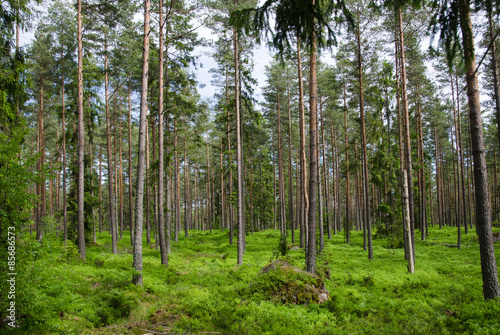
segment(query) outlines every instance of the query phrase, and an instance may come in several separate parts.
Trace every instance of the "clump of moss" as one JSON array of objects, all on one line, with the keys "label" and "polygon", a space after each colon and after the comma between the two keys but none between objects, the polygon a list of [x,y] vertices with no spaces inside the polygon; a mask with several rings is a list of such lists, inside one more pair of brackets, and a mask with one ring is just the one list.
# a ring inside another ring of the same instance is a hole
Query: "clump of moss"
[{"label": "clump of moss", "polygon": [[251,295],[259,297],[265,300],[270,300],[276,303],[291,304],[293,305],[298,304],[321,303],[329,299],[329,294],[322,279],[316,275],[304,271],[294,267],[287,263],[281,260],[275,260],[263,268],[249,286],[248,290]]}]

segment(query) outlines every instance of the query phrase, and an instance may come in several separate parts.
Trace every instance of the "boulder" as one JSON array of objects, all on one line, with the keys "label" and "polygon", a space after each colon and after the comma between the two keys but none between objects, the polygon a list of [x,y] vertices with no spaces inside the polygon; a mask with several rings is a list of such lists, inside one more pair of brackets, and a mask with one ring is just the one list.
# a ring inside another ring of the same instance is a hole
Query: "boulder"
[{"label": "boulder", "polygon": [[260,295],[265,299],[271,300],[274,302],[286,304],[301,304],[316,303],[320,304],[330,299],[330,295],[323,281],[319,276],[307,272],[298,268],[294,267],[282,260],[275,260],[264,267],[250,284],[247,288],[251,294]]}]

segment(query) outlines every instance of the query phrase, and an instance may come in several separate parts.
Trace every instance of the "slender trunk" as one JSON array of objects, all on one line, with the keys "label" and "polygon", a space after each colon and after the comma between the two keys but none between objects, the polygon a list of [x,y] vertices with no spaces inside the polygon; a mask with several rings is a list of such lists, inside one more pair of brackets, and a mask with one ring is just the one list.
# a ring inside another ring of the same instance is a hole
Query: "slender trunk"
[{"label": "slender trunk", "polygon": [[[317,136],[317,144],[316,142],[318,155],[317,172],[318,194],[319,219],[319,248],[318,252],[322,252],[324,249],[324,228],[323,205],[322,182],[321,170],[320,147],[319,136]],[[318,125],[318,133],[319,131],[319,124]],[[318,122],[319,123],[319,119]]]},{"label": "slender trunk", "polygon": [[133,276],[132,282],[136,285],[142,285],[143,281],[142,270],[142,242],[143,220],[143,214],[144,208],[143,204],[144,192],[145,168],[146,133],[147,129],[147,119],[148,103],[147,99],[148,85],[149,53],[150,14],[150,0],[145,0],[144,21],[143,50],[143,64],[142,69],[141,92],[140,120],[139,133],[137,176],[137,185],[135,207],[135,228],[133,252],[133,263],[132,267],[137,271]]},{"label": "slender trunk", "polygon": [[184,223],[185,237],[188,237],[188,231],[191,227],[191,211],[190,188],[190,183],[189,176],[190,178],[189,164],[187,156],[187,138],[185,135],[184,140],[184,184],[185,208]]},{"label": "slender trunk", "polygon": [[345,143],[345,149],[346,179],[345,184],[346,184],[345,188],[346,196],[345,204],[346,208],[345,213],[345,226],[346,242],[350,244],[350,192],[349,188],[350,184],[349,177],[349,156],[348,151],[349,147],[348,140],[347,117],[346,91],[345,82],[344,81],[343,94],[344,107],[343,105],[344,113],[344,121]]},{"label": "slender trunk", "polygon": [[409,122],[409,117],[407,93],[405,58],[405,52],[403,28],[403,23],[402,25],[403,18],[401,8],[398,6],[399,24],[399,34],[400,56],[401,87],[403,123],[404,127],[404,138],[406,162],[406,166],[408,182],[408,189],[409,193],[408,197],[410,214],[411,241],[411,245],[413,249],[412,252],[413,258],[415,256],[414,215],[413,206],[414,202],[413,197],[412,164]]},{"label": "slender trunk", "polygon": [[133,246],[134,237],[133,204],[132,179],[132,143],[131,130],[132,128],[131,123],[132,117],[131,90],[132,92],[131,85],[131,76],[129,73],[128,80],[128,168],[129,204],[129,224],[131,240],[131,245]]},{"label": "slender trunk", "polygon": [[181,219],[180,208],[180,166],[178,148],[178,141],[176,121],[178,119],[174,116],[174,137],[175,159],[175,179],[176,177],[175,184],[176,190],[175,195],[176,193],[175,200],[175,231],[174,236],[175,242],[178,242],[178,237],[180,230],[180,223]]},{"label": "slender trunk", "polygon": [[[244,199],[243,160],[242,145],[241,124],[242,124],[240,112],[239,95],[239,55],[238,46],[239,42],[238,38],[238,34],[235,27],[233,27],[233,51],[235,75],[235,105],[236,127],[236,143],[237,165],[237,185],[238,183],[237,204],[238,230],[237,262],[239,266],[243,264],[243,256],[245,249],[245,221],[244,223],[245,216]],[[239,1],[235,0],[233,5],[237,7]]]},{"label": "slender trunk", "polygon": [[465,195],[465,171],[464,154],[462,136],[462,126],[460,108],[460,92],[458,89],[458,78],[455,74],[455,82],[457,90],[456,100],[457,102],[457,111],[458,133],[458,137],[457,141],[459,149],[460,155],[460,164],[462,189],[462,193],[463,217],[465,234],[468,234],[468,230],[469,228],[467,224],[467,213]]},{"label": "slender trunk", "polygon": [[292,132],[291,109],[291,103],[290,84],[288,78],[288,72],[287,75],[287,87],[288,103],[288,107],[289,143],[289,168],[288,166],[289,174],[289,209],[289,218],[291,233],[291,244],[295,243],[295,228],[293,212],[294,211],[293,200],[293,188],[292,171],[293,173],[292,166]]},{"label": "slender trunk", "polygon": [[469,104],[470,136],[473,152],[476,207],[475,212],[476,224],[476,228],[479,238],[483,284],[483,292],[485,299],[492,299],[500,296],[500,292],[491,224],[491,209],[489,205],[489,198],[483,130],[479,96],[478,79],[476,69],[474,42],[470,11],[470,2],[467,0],[458,0],[458,7],[460,15],[460,22],[462,33],[464,56],[464,60],[466,68],[467,92]]},{"label": "slender trunk", "polygon": [[99,232],[101,235],[102,231],[102,147],[100,144],[99,149]]},{"label": "slender trunk", "polygon": [[145,144],[145,186],[144,184],[145,189],[144,191],[146,199],[146,207],[145,211],[146,221],[146,243],[151,245],[151,239],[150,232],[151,234],[150,223],[151,216],[150,213],[150,186],[149,188],[150,182],[150,158],[149,145],[150,147],[149,138],[149,117],[147,117],[146,120]]},{"label": "slender trunk", "polygon": [[120,190],[119,194],[120,212],[119,210],[120,220],[120,240],[122,237],[124,225],[124,217],[123,194],[123,166],[122,145],[122,141],[121,118],[121,110],[120,112],[120,117],[118,118],[119,130],[119,142],[118,146],[119,154],[119,190]]},{"label": "slender trunk", "polygon": [[116,106],[117,101],[116,100],[116,96],[114,96],[113,103],[113,110],[112,115],[113,125],[113,144],[112,153],[113,157],[114,175],[114,206],[115,210],[114,225],[114,230],[116,237],[117,242],[120,240],[119,236],[118,215],[118,183],[119,185],[117,170],[117,159],[116,155],[117,151],[116,121],[117,123],[116,111],[117,107]]},{"label": "slender trunk", "polygon": [[233,237],[234,233],[233,228],[233,210],[232,205],[233,183],[232,167],[231,142],[231,138],[230,115],[230,111],[229,104],[230,106],[229,96],[228,67],[226,67],[226,79],[225,88],[227,108],[227,131],[228,153],[229,175],[229,185],[227,203],[228,214],[227,219],[229,222],[229,244],[232,245],[233,243]]},{"label": "slender trunk", "polygon": [[309,198],[308,221],[308,239],[306,261],[306,270],[311,273],[316,273],[316,222],[317,208],[318,176],[317,178],[318,153],[317,142],[318,144],[317,121],[318,117],[317,116],[317,85],[316,68],[317,64],[316,43],[316,34],[314,30],[311,34],[311,43],[309,52],[310,60],[310,69],[309,90],[310,102],[309,100],[310,127],[309,131],[310,135],[310,149],[309,154],[310,158],[309,171],[310,171],[309,175],[310,179],[309,184]]},{"label": "slender trunk", "polygon": [[331,230],[331,212],[332,214],[331,205],[329,191],[329,181],[327,171],[329,171],[328,168],[326,156],[326,146],[325,141],[324,130],[325,124],[324,124],[322,104],[320,104],[321,127],[322,147],[323,165],[324,187],[324,195],[326,199],[326,210],[327,232],[329,241],[332,237]]},{"label": "slender trunk", "polygon": [[163,4],[162,0],[159,0],[159,87],[158,110],[159,119],[158,120],[158,230],[160,247],[161,263],[168,266],[167,246],[165,239],[164,216],[164,156],[163,111],[164,66],[163,55],[164,44],[163,37],[163,27],[164,23],[163,18]]},{"label": "slender trunk", "polygon": [[306,144],[305,137],[305,121],[304,94],[301,55],[301,41],[297,36],[297,62],[298,72],[299,94],[299,116],[300,138],[300,216],[299,220],[300,228],[300,248],[306,248],[306,255],[307,253],[307,246],[308,240],[307,236],[308,218],[308,212],[309,204],[306,186],[307,181],[306,172],[306,157],[305,148]]},{"label": "slender trunk", "polygon": [[[416,115],[418,143],[417,147],[419,166],[418,174],[419,202],[419,210],[420,232],[421,241],[425,241],[426,219],[426,202],[425,179],[425,168],[424,161],[423,144],[422,114],[420,102],[420,96],[417,92],[417,106]],[[419,90],[419,86],[417,84],[417,91]]]},{"label": "slender trunk", "polygon": [[368,164],[367,153],[366,128],[365,124],[364,105],[363,82],[361,47],[361,41],[359,27],[357,33],[358,59],[358,72],[359,88],[360,110],[361,129],[362,141],[362,147],[363,173],[364,177],[363,182],[364,205],[365,219],[364,225],[366,226],[368,249],[368,259],[373,259],[372,233],[371,228],[371,217],[369,207],[370,203],[369,184]]},{"label": "slender trunk", "polygon": [[411,231],[409,213],[410,212],[408,206],[409,206],[408,195],[408,187],[406,175],[406,170],[403,170],[403,201],[405,209],[404,213],[406,217],[405,222],[405,236],[406,242],[408,246],[408,271],[413,274],[415,270],[414,267],[414,258],[412,252],[413,252],[411,236]]},{"label": "slender trunk", "polygon": [[84,135],[83,112],[83,60],[82,27],[82,15],[81,0],[78,0],[77,18],[78,24],[78,101],[78,142],[77,146],[78,166],[78,195],[77,199],[78,213],[78,247],[81,258],[86,259],[85,239],[84,220]]},{"label": "slender trunk", "polygon": [[272,152],[273,158],[272,157],[273,163],[273,218],[274,228],[272,229],[276,230],[277,228],[277,218],[276,197],[276,193],[277,195],[276,186],[276,162],[277,158],[276,151],[274,145],[274,139],[272,134],[271,136],[273,144]]},{"label": "slender trunk", "polygon": [[108,63],[107,50],[107,34],[105,34],[105,99],[106,121],[107,143],[107,154],[108,182],[109,204],[109,221],[110,233],[112,237],[112,253],[117,255],[117,243],[115,229],[115,212],[113,196],[113,168],[112,159],[111,136],[111,125],[110,120],[111,120],[109,108],[109,95],[108,91],[109,87],[109,83],[107,67]]},{"label": "slender trunk", "polygon": [[337,197],[337,181],[336,183],[337,178],[336,159],[337,159],[335,154],[336,150],[335,141],[335,134],[333,124],[331,124],[331,141],[332,167],[332,192],[333,214],[333,229],[334,235],[337,235],[337,228],[338,230],[337,220],[339,197]]},{"label": "slender trunk", "polygon": [[279,216],[281,236],[284,237],[286,236],[286,221],[285,200],[284,181],[283,160],[282,153],[281,122],[281,116],[279,94],[279,87],[278,89],[277,98],[278,136],[278,173],[279,181],[278,179],[279,191]]},{"label": "slender trunk", "polygon": [[[458,166],[460,153],[458,152],[460,151],[458,143],[458,127],[456,113],[454,91],[452,78],[450,73],[451,86],[452,88],[453,114],[455,130],[455,137],[457,145],[456,144],[457,150],[457,173],[459,169]],[[458,230],[457,244],[457,248],[460,249],[461,245],[461,223],[462,219],[465,220],[465,217],[461,217],[461,215],[456,215],[456,219]],[[455,188],[457,191],[458,195],[456,199],[457,205],[457,210],[460,211],[460,184],[457,189],[457,184],[455,181]],[[455,173],[455,161],[453,161],[454,179],[456,178]],[[452,146],[453,144],[453,137],[452,139]]]},{"label": "slender trunk", "polygon": [[[62,93],[61,91],[62,101],[62,138],[63,144],[62,142],[63,155],[62,159],[63,179],[62,183],[63,185],[63,227],[64,241],[66,244],[67,238],[67,212],[66,179],[67,179],[66,174],[66,137],[65,114],[65,87],[64,70],[62,73],[61,87]],[[99,205],[101,209],[100,203],[102,199],[99,199]],[[62,53],[61,56],[62,59]]]},{"label": "slender trunk", "polygon": [[434,126],[434,130],[435,150],[436,172],[436,194],[438,209],[438,216],[439,228],[441,229],[443,226],[443,221],[441,197],[442,190],[441,189],[440,161],[439,156],[439,145],[437,137],[437,133],[436,126]]},{"label": "slender trunk", "polygon": [[220,162],[221,188],[220,194],[221,208],[220,216],[221,224],[221,230],[224,231],[226,224],[225,216],[226,210],[225,196],[224,183],[224,177],[223,156],[223,140],[221,136],[220,153]]}]

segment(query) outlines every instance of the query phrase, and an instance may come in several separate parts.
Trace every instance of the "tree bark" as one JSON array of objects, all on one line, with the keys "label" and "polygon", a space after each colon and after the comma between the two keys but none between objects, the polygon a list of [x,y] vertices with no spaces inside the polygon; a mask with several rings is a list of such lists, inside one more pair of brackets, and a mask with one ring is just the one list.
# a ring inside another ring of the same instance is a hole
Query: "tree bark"
[{"label": "tree bark", "polygon": [[288,76],[288,71],[287,73],[287,87],[288,103],[288,107],[289,143],[289,169],[288,167],[289,173],[289,209],[289,218],[291,233],[291,244],[295,243],[295,228],[293,212],[294,212],[293,205],[293,186],[292,171],[293,173],[292,166],[292,132],[291,109],[291,101],[290,88],[290,84]]},{"label": "tree bark", "polygon": [[164,190],[165,192],[164,183],[164,138],[163,129],[164,125],[163,116],[163,101],[164,71],[163,51],[164,47],[163,32],[163,27],[164,23],[163,18],[163,4],[162,0],[159,0],[159,88],[158,111],[159,116],[158,121],[158,230],[160,247],[161,263],[168,266],[167,246],[165,239],[164,216]]},{"label": "tree bark", "polygon": [[307,253],[307,248],[306,246],[308,242],[307,233],[308,208],[309,208],[307,191],[306,186],[307,181],[306,170],[306,157],[305,148],[306,144],[305,137],[305,115],[303,86],[301,54],[301,41],[297,36],[297,61],[298,73],[299,95],[299,116],[300,138],[300,215],[299,219],[300,229],[300,248],[306,248],[306,255]]},{"label": "tree bark", "polygon": [[372,233],[371,228],[371,217],[369,207],[370,203],[369,184],[368,164],[367,155],[367,149],[366,132],[364,106],[363,81],[361,46],[361,40],[359,28],[357,29],[357,39],[358,53],[357,57],[358,65],[359,97],[360,101],[360,117],[361,125],[362,145],[363,173],[364,177],[363,182],[364,206],[366,231],[367,235],[368,251],[368,259],[373,259]]},{"label": "tree bark", "polygon": [[316,228],[318,180],[317,174],[318,168],[318,150],[317,145],[318,141],[317,124],[317,97],[317,85],[316,68],[317,64],[316,43],[316,34],[313,30],[311,37],[311,43],[309,52],[310,60],[309,99],[310,98],[309,104],[310,124],[309,133],[310,131],[310,149],[309,154],[310,158],[309,171],[309,199],[308,222],[308,239],[306,261],[306,270],[314,274],[316,271]]},{"label": "tree bark", "polygon": [[143,55],[141,94],[140,119],[138,154],[137,177],[137,186],[135,206],[135,231],[133,253],[133,268],[137,271],[132,280],[133,284],[142,286],[143,281],[142,270],[142,244],[143,214],[144,183],[145,175],[145,156],[148,102],[147,103],[148,83],[149,55],[150,12],[150,0],[145,0],[144,20]]},{"label": "tree bark", "polygon": [[180,166],[178,148],[178,144],[177,127],[176,122],[177,118],[174,116],[174,137],[175,159],[175,185],[176,189],[175,194],[176,194],[175,199],[175,229],[174,236],[175,242],[178,242],[178,237],[180,230],[180,223],[181,219],[180,210]]},{"label": "tree bark", "polygon": [[408,270],[410,273],[414,273],[414,258],[412,254],[413,250],[412,246],[410,221],[409,214],[408,188],[407,180],[406,175],[406,170],[403,170],[403,202],[405,210],[404,211],[404,215],[406,216],[405,223],[405,236],[406,242],[408,246]]},{"label": "tree bark", "polygon": [[[236,143],[237,165],[237,182],[238,186],[237,203],[238,231],[237,261],[238,265],[243,265],[243,256],[245,249],[245,225],[244,218],[245,220],[244,195],[243,164],[242,141],[241,128],[242,122],[240,113],[239,92],[239,55],[238,46],[239,42],[238,38],[238,34],[235,27],[233,27],[233,43],[235,78],[235,100],[236,132]],[[235,9],[238,5],[238,1],[234,0]]]},{"label": "tree bark", "polygon": [[347,117],[346,91],[345,82],[344,81],[343,94],[344,107],[343,105],[344,113],[344,121],[345,143],[345,150],[346,178],[345,185],[346,200],[345,204],[346,208],[345,212],[345,224],[346,242],[350,244],[350,192],[349,188],[350,184],[349,175],[349,156],[348,151],[349,147],[348,140]]},{"label": "tree bark", "polygon": [[[67,202],[66,187],[67,189],[66,182],[66,137],[65,114],[65,86],[64,69],[62,73],[61,86],[62,112],[62,138],[63,144],[62,142],[63,155],[62,159],[63,179],[62,183],[63,185],[63,235],[65,244],[67,240]],[[61,59],[63,56],[61,51],[61,53]],[[100,204],[101,199],[99,199]]]},{"label": "tree bark", "polygon": [[80,257],[86,259],[85,239],[84,218],[84,135],[83,112],[83,55],[82,48],[83,50],[82,37],[82,15],[81,0],[78,0],[77,18],[78,24],[78,142],[77,146],[78,166],[78,196],[77,200],[78,210],[78,245]]},{"label": "tree bark", "polygon": [[108,62],[107,51],[107,34],[105,34],[105,101],[106,118],[107,150],[108,185],[109,201],[109,226],[110,232],[112,239],[112,253],[117,255],[117,243],[115,229],[115,212],[113,196],[113,167],[112,160],[111,133],[111,129],[109,105],[109,93],[108,89],[109,83],[107,67]]},{"label": "tree bark", "polygon": [[500,296],[500,285],[499,285],[491,224],[491,212],[489,201],[486,161],[483,134],[483,128],[480,105],[474,46],[469,0],[458,0],[458,4],[462,34],[465,66],[466,70],[467,91],[469,106],[470,134],[474,164],[474,174],[476,206],[475,212],[476,222],[476,228],[479,238],[483,286],[483,294],[485,299],[492,299]]},{"label": "tree bark", "polygon": [[132,92],[131,85],[131,77],[129,73],[128,80],[128,161],[129,191],[129,223],[131,242],[132,247],[133,245],[134,238],[133,203],[132,180],[132,139],[131,135],[132,131],[132,127],[131,123],[132,117],[131,90]]}]

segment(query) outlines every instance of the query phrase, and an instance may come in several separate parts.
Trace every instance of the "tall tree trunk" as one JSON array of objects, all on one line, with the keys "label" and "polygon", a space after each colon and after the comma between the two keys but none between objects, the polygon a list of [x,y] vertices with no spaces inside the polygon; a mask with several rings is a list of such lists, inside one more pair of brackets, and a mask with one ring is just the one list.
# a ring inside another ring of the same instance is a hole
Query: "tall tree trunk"
[{"label": "tall tree trunk", "polygon": [[149,126],[149,122],[150,118],[148,116],[146,119],[145,148],[145,184],[146,206],[146,234],[147,244],[151,245],[151,229],[150,222],[151,218],[150,211],[150,183],[151,185],[150,179],[151,175],[150,168],[150,157]]},{"label": "tall tree trunk", "polygon": [[336,138],[333,126],[331,123],[331,139],[332,169],[332,191],[333,213],[333,231],[334,235],[337,235],[338,226],[337,222],[337,217],[340,200],[339,202],[339,197],[337,197],[337,173],[336,164],[337,156],[335,155],[336,151],[335,140]]},{"label": "tall tree trunk", "polygon": [[226,226],[226,222],[225,218],[226,208],[224,184],[224,180],[223,153],[223,139],[221,136],[220,153],[220,171],[221,189],[220,194],[221,208],[220,217],[221,225],[221,229],[223,232]]},{"label": "tall tree trunk", "polygon": [[113,166],[112,162],[111,131],[111,121],[109,107],[109,95],[108,91],[109,87],[109,83],[107,67],[108,62],[107,51],[107,34],[105,34],[105,101],[106,118],[107,150],[108,185],[109,201],[109,221],[110,233],[112,237],[112,253],[117,255],[117,243],[115,229],[115,210],[113,196]]},{"label": "tall tree trunk", "polygon": [[357,39],[358,53],[357,57],[358,63],[359,96],[360,102],[360,115],[361,125],[362,145],[363,173],[364,177],[363,182],[364,205],[366,233],[367,233],[368,253],[368,259],[373,259],[372,233],[371,228],[371,217],[369,207],[370,203],[369,184],[368,164],[367,153],[366,131],[364,109],[363,79],[361,48],[361,40],[359,28],[357,29]]},{"label": "tall tree trunk", "polygon": [[[63,175],[62,179],[63,189],[63,231],[64,241],[66,244],[67,238],[67,212],[66,179],[67,179],[66,174],[66,136],[65,113],[65,88],[64,69],[62,73],[61,86],[62,112],[62,142],[63,140],[62,146],[63,152],[62,163]],[[61,59],[63,56],[61,51],[61,53]],[[101,200],[99,199],[99,205]]]},{"label": "tall tree trunk", "polygon": [[344,107],[343,105],[344,113],[344,122],[345,144],[345,150],[346,178],[345,185],[346,200],[345,204],[346,208],[345,213],[345,226],[346,242],[350,244],[350,192],[349,188],[350,184],[349,175],[349,156],[348,151],[349,147],[348,140],[347,117],[346,91],[345,82],[344,81],[343,94]]},{"label": "tall tree trunk", "polygon": [[277,216],[276,197],[277,192],[276,187],[276,167],[277,155],[276,150],[274,146],[274,137],[275,136],[271,135],[273,148],[272,149],[273,170],[273,220],[274,228],[272,229],[276,230],[277,228]]},{"label": "tall tree trunk", "polygon": [[101,235],[102,231],[102,147],[103,146],[99,145],[99,232]]},{"label": "tall tree trunk", "polygon": [[329,241],[332,237],[331,230],[331,212],[332,214],[331,205],[329,191],[329,181],[327,171],[329,171],[328,168],[326,156],[326,149],[324,131],[325,123],[324,125],[323,110],[321,102],[320,105],[321,127],[322,147],[323,165],[324,187],[324,196],[326,200],[326,210],[327,232]]},{"label": "tall tree trunk", "polygon": [[78,195],[77,199],[78,211],[78,247],[81,258],[86,259],[85,239],[84,220],[84,135],[83,112],[83,55],[82,51],[83,47],[82,40],[82,15],[81,0],[78,0],[77,18],[78,24],[78,93],[78,142],[77,146],[78,166]]},{"label": "tall tree trunk", "polygon": [[467,215],[465,195],[465,173],[464,154],[462,136],[462,127],[460,107],[460,92],[458,89],[458,77],[459,76],[455,75],[455,81],[457,94],[456,98],[457,104],[457,111],[458,133],[458,145],[460,153],[460,163],[462,191],[463,218],[464,224],[464,228],[465,234],[468,234]]},{"label": "tall tree trunk", "polygon": [[299,221],[300,229],[300,247],[305,249],[307,255],[307,249],[308,237],[307,239],[308,216],[309,204],[306,186],[307,181],[306,170],[306,157],[305,148],[306,144],[305,137],[305,119],[304,96],[303,80],[301,56],[301,41],[297,36],[297,62],[298,72],[299,94],[299,117],[300,139],[300,213]]},{"label": "tall tree trunk", "polygon": [[226,66],[226,79],[225,88],[227,108],[227,136],[228,154],[229,174],[228,197],[227,204],[228,214],[227,219],[229,223],[229,244],[232,245],[233,243],[234,227],[232,202],[233,188],[232,162],[231,153],[232,148],[231,147],[231,138],[230,115],[230,111],[229,104],[230,106],[229,93],[229,84],[228,80],[229,72],[228,66]]},{"label": "tall tree trunk", "polygon": [[[456,114],[454,91],[452,78],[450,73],[451,86],[452,88],[453,114],[455,130],[455,135],[457,151],[457,173],[460,171],[458,166],[460,159],[459,160],[460,155],[460,151],[458,143],[458,136],[459,138],[458,130],[458,126]],[[461,221],[464,220],[465,222],[465,217],[461,217],[461,213],[458,215],[456,215],[456,219],[458,230],[457,244],[457,248],[460,249],[461,245]],[[456,199],[458,203],[457,202],[456,208],[457,206],[457,211],[460,211],[460,185],[455,182],[455,188],[457,191],[458,195]],[[454,172],[454,180],[455,178],[455,162],[453,162]],[[453,144],[453,137],[452,139],[452,146]],[[467,226],[466,222],[464,226]]]},{"label": "tall tree trunk", "polygon": [[318,130],[317,143],[316,143],[318,155],[317,172],[318,194],[319,219],[319,245],[318,252],[322,252],[324,249],[324,232],[323,199],[322,188],[321,163],[320,155],[321,151],[319,137],[319,119],[318,121]]},{"label": "tall tree trunk", "polygon": [[291,103],[290,84],[288,76],[288,71],[287,74],[287,80],[288,112],[288,121],[289,128],[288,126],[289,134],[289,162],[288,166],[289,174],[288,173],[289,179],[289,210],[289,218],[291,233],[291,244],[295,243],[295,226],[293,212],[294,212],[293,199],[293,186],[292,171],[293,173],[292,166],[292,132],[291,109]]},{"label": "tall tree trunk", "polygon": [[405,210],[404,211],[404,215],[406,216],[405,223],[405,236],[406,242],[408,246],[408,270],[410,273],[414,273],[414,258],[412,254],[413,250],[411,243],[412,243],[411,238],[411,231],[409,213],[410,211],[408,207],[409,206],[408,195],[408,187],[406,175],[406,170],[403,170],[403,202]]},{"label": "tall tree trunk", "polygon": [[441,196],[442,191],[441,186],[440,162],[439,155],[439,145],[437,137],[437,132],[435,124],[434,126],[434,130],[435,150],[436,172],[436,194],[438,209],[438,216],[439,228],[441,229],[443,226],[443,217],[442,213],[443,213],[442,209]]},{"label": "tall tree trunk", "polygon": [[412,165],[411,148],[410,140],[409,117],[407,93],[405,58],[405,52],[403,28],[403,18],[401,8],[397,8],[399,19],[399,34],[400,56],[401,87],[402,103],[402,108],[404,131],[405,154],[406,158],[406,166],[408,182],[408,196],[410,215],[411,240],[412,252],[414,259],[415,256],[414,212],[413,207],[414,202],[413,197]]},{"label": "tall tree trunk", "polygon": [[314,30],[311,34],[311,43],[309,52],[310,60],[309,99],[310,126],[309,130],[310,136],[310,148],[309,157],[310,155],[309,175],[310,179],[309,184],[309,199],[308,222],[308,238],[306,262],[306,270],[311,273],[316,273],[316,227],[318,180],[317,174],[318,156],[318,150],[317,145],[318,141],[317,122],[318,117],[317,116],[317,85],[316,68],[317,64],[316,43],[316,34]]},{"label": "tall tree trunk", "polygon": [[168,265],[167,247],[165,239],[164,218],[164,154],[163,113],[163,97],[164,75],[164,70],[163,51],[164,47],[163,32],[163,27],[164,23],[163,18],[163,4],[162,0],[159,0],[159,87],[158,110],[159,117],[158,120],[158,230],[160,247],[161,263],[162,264]]},{"label": "tall tree trunk", "polygon": [[[417,174],[418,178],[419,200],[419,209],[420,237],[423,242],[425,240],[426,218],[426,212],[425,214],[426,206],[425,175],[423,145],[424,145],[423,140],[422,115],[420,103],[420,97],[419,93],[417,93],[417,107],[416,111],[417,135],[417,152],[419,167]],[[418,92],[419,88],[417,84],[417,92]]]},{"label": "tall tree trunk", "polygon": [[145,159],[148,101],[147,103],[148,81],[149,55],[150,12],[150,0],[145,0],[144,22],[143,53],[142,79],[141,90],[140,122],[139,133],[138,159],[137,172],[137,186],[135,206],[135,229],[133,253],[133,267],[137,272],[133,277],[132,282],[136,285],[142,285],[143,281],[142,270],[142,241],[143,219],[143,206],[144,190],[145,168]]},{"label": "tall tree trunk", "polygon": [[134,236],[133,205],[132,178],[132,139],[131,134],[132,124],[131,126],[132,115],[131,92],[132,92],[131,83],[131,76],[129,73],[128,80],[128,155],[128,160],[129,194],[129,223],[131,242],[133,247]]},{"label": "tall tree trunk", "polygon": [[483,294],[486,299],[492,299],[500,296],[500,288],[498,277],[491,224],[491,212],[489,200],[486,161],[483,134],[483,127],[480,106],[478,82],[475,57],[474,42],[470,12],[470,4],[469,0],[458,0],[458,7],[460,15],[460,22],[463,42],[464,58],[466,69],[467,91],[469,106],[470,134],[473,152],[476,207],[475,211],[476,223],[476,228],[479,238],[482,274],[483,282]]},{"label": "tall tree trunk", "polygon": [[176,194],[175,199],[175,227],[174,238],[175,242],[178,242],[178,237],[180,230],[180,223],[181,219],[180,210],[180,166],[178,148],[178,143],[177,128],[176,123],[177,117],[174,117],[174,137],[175,159],[175,185],[176,189],[175,194]]},{"label": "tall tree trunk", "polygon": [[[238,231],[237,261],[238,265],[243,265],[243,256],[245,249],[245,224],[244,191],[243,186],[244,188],[242,141],[241,127],[242,123],[240,112],[239,91],[239,55],[238,46],[239,42],[238,38],[238,34],[235,27],[233,27],[233,51],[235,75],[235,105],[236,127],[236,143],[237,165],[237,182],[238,186],[237,203]],[[238,5],[238,1],[234,0],[235,9]]]},{"label": "tall tree trunk", "polygon": [[284,173],[283,164],[282,149],[281,126],[281,116],[279,94],[279,86],[278,88],[277,99],[277,103],[278,141],[278,172],[279,198],[279,216],[281,236],[286,238],[286,221],[285,198]]},{"label": "tall tree trunk", "polygon": [[118,144],[119,156],[119,164],[120,162],[119,169],[119,199],[120,209],[119,213],[120,221],[120,239],[122,239],[123,230],[124,226],[124,216],[123,195],[124,191],[123,190],[123,167],[122,144],[122,139],[121,118],[122,114],[120,109],[120,115],[117,121],[118,121],[119,127],[118,126],[119,132],[119,140]]},{"label": "tall tree trunk", "polygon": [[185,204],[184,227],[185,233],[185,237],[188,237],[188,230],[191,229],[191,210],[190,187],[190,177],[189,164],[187,154],[187,135],[184,138],[184,188]]}]

